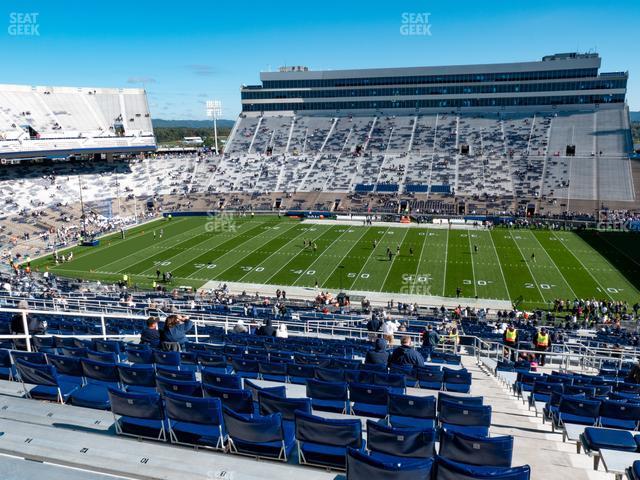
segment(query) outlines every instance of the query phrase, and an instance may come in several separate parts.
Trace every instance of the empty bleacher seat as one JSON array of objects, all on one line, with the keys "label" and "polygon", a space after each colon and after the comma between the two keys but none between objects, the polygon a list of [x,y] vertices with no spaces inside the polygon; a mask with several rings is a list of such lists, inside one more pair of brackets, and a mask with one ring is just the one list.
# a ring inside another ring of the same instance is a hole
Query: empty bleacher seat
[{"label": "empty bleacher seat", "polygon": [[450,431],[482,436],[488,436],[489,429],[491,422],[491,406],[471,405],[463,405],[446,400],[441,402],[439,416],[439,421],[444,429]]},{"label": "empty bleacher seat", "polygon": [[510,468],[477,466],[469,465],[457,462],[441,457],[436,458],[435,473],[432,477],[433,480],[479,480],[483,479],[502,480],[530,480],[530,468],[528,465]]},{"label": "empty bleacher seat", "polygon": [[434,456],[435,452],[436,431],[432,428],[425,429],[417,427],[404,427],[386,426],[367,419],[367,449],[374,458],[383,461],[396,461],[401,464],[401,459],[410,458],[417,458],[422,459]]},{"label": "empty bleacher seat", "polygon": [[[15,363],[16,369],[23,386],[26,397],[51,401],[56,401],[62,403],[66,403],[70,396],[78,389],[78,385],[74,383],[65,382],[60,379],[55,368],[50,365],[31,363],[25,360],[17,359]],[[36,385],[31,390],[27,389],[25,383]]]},{"label": "empty bleacher seat", "polygon": [[306,396],[310,398],[314,409],[340,413],[347,413],[349,395],[347,382],[328,382],[312,379],[308,379],[306,385]]},{"label": "empty bleacher seat", "polygon": [[374,457],[368,455],[360,450],[349,448],[347,455],[347,479],[353,480],[426,480],[431,478],[431,472],[434,461],[432,458],[428,458],[401,464],[397,462],[381,461]]},{"label": "empty bleacher seat", "polygon": [[414,396],[395,394],[390,392],[388,396],[388,415],[387,419],[390,425],[401,427],[433,428],[435,426],[436,412],[436,399],[432,396]]},{"label": "empty bleacher seat", "polygon": [[226,441],[230,452],[280,460],[286,462],[295,444],[293,431],[283,426],[282,417],[279,413],[265,416],[256,415],[248,418],[225,407],[223,414],[224,422],[227,433]]},{"label": "empty bleacher seat", "polygon": [[223,419],[222,414],[222,404],[218,398],[202,398],[183,395],[166,392],[164,397],[170,441],[177,444],[200,446],[223,450],[224,446]]},{"label": "empty bleacher seat", "polygon": [[464,434],[460,432],[443,431],[440,437],[440,444],[439,455],[457,462],[481,466],[511,467],[513,452],[513,437],[509,436],[487,437],[482,437]]},{"label": "empty bleacher seat", "polygon": [[162,400],[157,393],[145,393],[127,392],[117,389],[109,388],[108,392],[110,407],[114,415],[117,434],[127,435],[144,438],[166,441],[165,416]]}]

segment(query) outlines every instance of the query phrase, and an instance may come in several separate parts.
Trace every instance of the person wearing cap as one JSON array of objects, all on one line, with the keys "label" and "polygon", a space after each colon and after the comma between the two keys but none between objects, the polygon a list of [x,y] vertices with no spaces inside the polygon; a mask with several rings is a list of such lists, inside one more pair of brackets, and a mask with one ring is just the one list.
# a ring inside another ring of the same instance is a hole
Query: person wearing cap
[{"label": "person wearing cap", "polygon": [[[551,339],[549,334],[547,330],[543,327],[536,334],[534,337],[534,344],[536,352],[544,352],[548,351],[551,345]],[[536,354],[540,366],[544,366],[545,362],[545,354],[541,353]]]},{"label": "person wearing cap", "polygon": [[515,357],[517,344],[518,340],[518,332],[512,323],[509,323],[508,327],[505,330],[503,334],[503,341],[504,345],[510,348],[510,360],[515,362]]}]

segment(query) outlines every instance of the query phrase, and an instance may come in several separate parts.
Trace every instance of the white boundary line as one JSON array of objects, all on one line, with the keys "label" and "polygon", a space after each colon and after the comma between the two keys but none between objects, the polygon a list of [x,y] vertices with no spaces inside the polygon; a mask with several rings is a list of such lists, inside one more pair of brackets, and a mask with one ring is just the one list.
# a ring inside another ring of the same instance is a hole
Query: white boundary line
[{"label": "white boundary line", "polygon": [[[386,283],[386,282],[395,262],[397,255],[395,255],[392,259],[391,265],[389,267],[386,274],[384,279],[381,285],[381,287],[379,291],[382,292]],[[409,230],[405,229],[403,237],[400,243],[402,249],[402,244],[403,244]]]},{"label": "white boundary line", "polygon": [[[545,253],[548,258],[556,269],[571,292],[575,300],[579,298],[573,289],[570,284],[564,276],[555,262],[551,257],[532,230],[528,230]],[[557,239],[558,242],[562,243],[562,240]]]},{"label": "white boundary line", "polygon": [[533,274],[533,273],[528,262],[516,240],[513,236],[513,231],[509,229],[511,238],[513,242],[516,246],[523,260],[527,267],[536,287],[541,298],[542,302],[547,303],[546,299],[542,293],[537,280]]}]

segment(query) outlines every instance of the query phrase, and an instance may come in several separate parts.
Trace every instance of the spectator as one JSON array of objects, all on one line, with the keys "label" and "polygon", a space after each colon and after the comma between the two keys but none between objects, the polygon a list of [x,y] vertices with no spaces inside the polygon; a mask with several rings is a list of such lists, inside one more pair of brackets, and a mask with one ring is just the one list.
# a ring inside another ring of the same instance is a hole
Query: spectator
[{"label": "spectator", "polygon": [[158,329],[158,323],[159,319],[156,317],[149,317],[146,323],[146,327],[141,333],[140,340],[140,344],[146,344],[151,346],[149,347],[156,349],[160,348],[161,341],[160,337],[160,333]]},{"label": "spectator", "polygon": [[173,314],[167,317],[161,336],[163,350],[174,351],[181,351],[184,347],[187,341],[186,335],[194,326],[193,322],[186,316]]},{"label": "spectator", "polygon": [[[41,335],[46,333],[46,322],[41,320],[26,313],[26,322],[28,330],[31,335]],[[24,334],[23,313],[16,313],[12,318],[10,327],[12,334]],[[26,350],[26,341],[23,339],[16,339],[14,342],[15,348],[21,350]],[[23,310],[28,310],[28,304],[26,300],[22,300],[18,303],[17,308]]]},{"label": "spectator", "polygon": [[237,334],[241,334],[248,333],[249,329],[248,328],[245,324],[243,319],[239,319],[233,329],[233,333]]},{"label": "spectator", "polygon": [[368,332],[368,337],[371,342],[378,338],[378,333],[382,324],[381,320],[379,319],[377,314],[374,313],[371,319],[367,322],[366,327]]},{"label": "spectator", "polygon": [[374,348],[367,351],[365,359],[365,364],[374,365],[388,365],[389,354],[386,349],[388,343],[382,338],[376,338]]},{"label": "spectator", "polygon": [[426,330],[422,333],[422,344],[425,349],[430,353],[436,348],[440,340],[438,333],[434,330],[432,325],[428,325]]},{"label": "spectator", "polygon": [[278,326],[278,327],[276,331],[276,337],[279,338],[288,338],[288,330],[286,324],[282,323]]},{"label": "spectator", "polygon": [[424,366],[424,357],[412,347],[412,341],[410,336],[405,335],[401,337],[401,345],[394,350],[389,358],[389,366],[403,366],[407,365],[416,366]]},{"label": "spectator", "polygon": [[256,335],[261,336],[273,337],[276,333],[276,329],[272,324],[272,320],[267,318],[265,324],[258,328],[257,332],[256,330]]},{"label": "spectator", "polygon": [[383,337],[389,345],[393,345],[394,339],[394,334],[397,330],[397,323],[390,319],[387,319],[382,326]]}]

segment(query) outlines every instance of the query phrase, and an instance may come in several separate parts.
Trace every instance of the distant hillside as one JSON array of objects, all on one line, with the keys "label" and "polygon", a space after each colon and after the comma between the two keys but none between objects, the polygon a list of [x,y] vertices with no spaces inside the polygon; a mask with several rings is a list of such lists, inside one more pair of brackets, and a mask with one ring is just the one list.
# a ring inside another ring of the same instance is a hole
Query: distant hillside
[{"label": "distant hillside", "polygon": [[[174,120],[152,119],[153,128],[180,128],[203,129],[213,128],[213,121],[209,120]],[[232,128],[235,121],[231,120],[221,119],[217,121],[218,128]]]}]

